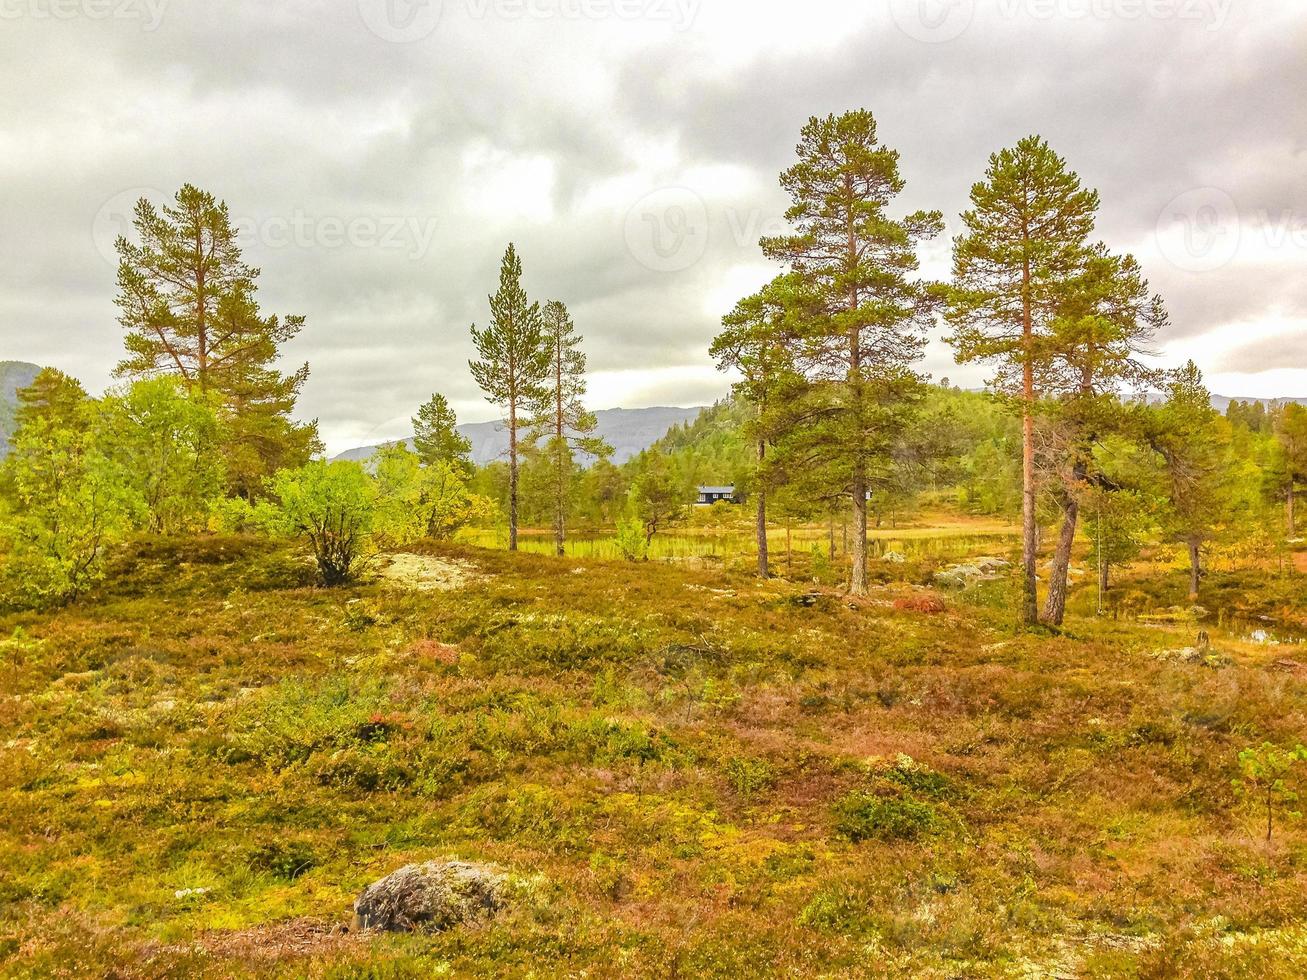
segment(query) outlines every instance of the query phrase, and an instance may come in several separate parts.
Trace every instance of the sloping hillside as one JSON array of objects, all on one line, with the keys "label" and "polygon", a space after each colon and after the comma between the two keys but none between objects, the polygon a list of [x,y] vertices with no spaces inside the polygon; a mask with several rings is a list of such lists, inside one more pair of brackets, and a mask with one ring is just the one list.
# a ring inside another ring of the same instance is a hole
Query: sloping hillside
[{"label": "sloping hillside", "polygon": [[[632,409],[617,408],[597,411],[598,433],[614,447],[613,463],[620,464],[653,444],[675,426],[692,420],[702,411],[701,407],[653,407]],[[473,462],[483,465],[505,456],[508,448],[507,434],[499,421],[459,425],[458,431],[471,441]],[[366,460],[380,447],[374,445],[348,450],[338,455],[337,459]]]}]

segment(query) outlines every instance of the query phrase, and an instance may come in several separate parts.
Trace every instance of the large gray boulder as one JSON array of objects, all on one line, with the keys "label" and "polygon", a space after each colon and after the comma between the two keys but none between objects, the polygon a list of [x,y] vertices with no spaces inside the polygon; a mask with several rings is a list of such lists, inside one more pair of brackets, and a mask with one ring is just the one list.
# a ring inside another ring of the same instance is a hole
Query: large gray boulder
[{"label": "large gray boulder", "polygon": [[354,903],[354,929],[359,930],[411,931],[434,932],[493,917],[503,906],[506,877],[492,866],[458,861],[409,864],[368,886]]}]

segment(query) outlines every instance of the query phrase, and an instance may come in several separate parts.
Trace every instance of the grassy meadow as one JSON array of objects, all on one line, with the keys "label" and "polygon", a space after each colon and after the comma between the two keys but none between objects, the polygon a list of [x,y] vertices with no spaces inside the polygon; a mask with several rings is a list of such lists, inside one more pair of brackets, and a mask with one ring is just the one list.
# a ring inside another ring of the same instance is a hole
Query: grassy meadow
[{"label": "grassy meadow", "polygon": [[[1235,793],[1238,752],[1264,741],[1292,745],[1303,736],[1307,699],[1293,646],[1250,634],[1246,622],[1307,627],[1307,578],[1263,570],[1213,569],[1207,618],[1198,622],[1168,556],[1129,571],[1112,616],[1096,617],[1091,585],[1078,587],[1064,632],[1020,632],[1014,625],[1015,583],[1004,577],[945,594],[926,585],[959,552],[1006,554],[1008,537],[959,525],[877,534],[905,544],[906,562],[876,560],[868,599],[844,596],[812,549],[827,530],[806,529],[787,578],[763,583],[749,576],[749,555],[725,542],[697,562],[556,558],[463,545],[416,547],[397,567],[431,569],[428,578],[381,577],[340,589],[316,588],[306,557],[284,543],[240,536],[148,540],[119,555],[102,589],[59,612],[11,614],[0,623],[0,966],[0,976],[400,978],[438,976],[1298,977],[1307,973],[1307,828],[1279,812],[1268,842],[1262,812]],[[489,925],[430,936],[361,935],[346,931],[352,900],[367,883],[409,862],[449,856],[495,862],[512,877],[510,908]],[[1212,634],[1212,653],[1197,663],[1184,655],[1201,626]]]}]

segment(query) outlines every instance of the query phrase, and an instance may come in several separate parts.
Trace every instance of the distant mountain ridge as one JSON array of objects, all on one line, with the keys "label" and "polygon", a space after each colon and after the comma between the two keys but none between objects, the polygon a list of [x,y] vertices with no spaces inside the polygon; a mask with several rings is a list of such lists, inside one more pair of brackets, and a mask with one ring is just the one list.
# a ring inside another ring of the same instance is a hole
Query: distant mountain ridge
[{"label": "distant mountain ridge", "polygon": [[30,386],[41,369],[39,365],[18,361],[0,361],[0,459],[6,458],[9,450],[9,443],[15,429],[15,414],[17,407],[17,393],[20,389]]},{"label": "distant mountain ridge", "polygon": [[[703,410],[704,406],[682,407],[656,407],[631,409],[617,408],[596,411],[597,433],[614,447],[613,463],[620,464],[653,445],[673,427],[694,420]],[[472,459],[478,466],[506,457],[508,447],[507,433],[502,421],[461,424],[457,430],[472,443]],[[348,449],[332,458],[338,460],[365,461],[383,444]],[[412,446],[411,438],[405,441]]]}]

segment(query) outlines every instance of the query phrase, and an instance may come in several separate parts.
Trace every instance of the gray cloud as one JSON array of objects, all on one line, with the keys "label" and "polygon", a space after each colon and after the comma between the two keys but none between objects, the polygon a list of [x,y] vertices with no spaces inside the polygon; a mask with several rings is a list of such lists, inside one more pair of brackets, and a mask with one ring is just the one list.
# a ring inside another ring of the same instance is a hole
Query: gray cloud
[{"label": "gray cloud", "polygon": [[[775,228],[786,203],[776,183],[806,117],[865,105],[877,113],[883,140],[900,150],[908,187],[902,206],[938,208],[954,221],[990,152],[1034,130],[1047,136],[1104,198],[1100,232],[1115,248],[1135,250],[1173,312],[1172,341],[1271,316],[1307,319],[1302,270],[1307,250],[1293,224],[1307,214],[1306,12],[1293,0],[1176,6],[1213,16],[1132,18],[1129,0],[1060,0],[1047,18],[1034,0],[978,2],[968,28],[943,44],[918,41],[897,0],[851,14],[849,4],[819,3],[804,14],[791,5],[703,0],[686,8],[643,7],[645,19],[564,17],[562,1],[511,8],[493,0],[447,0],[429,37],[393,44],[368,27],[357,3],[170,0],[152,31],[144,19],[41,18],[41,0],[6,0],[0,34],[8,90],[0,104],[0,177],[6,192],[0,297],[0,355],[57,364],[102,387],[121,350],[106,243],[106,205],[145,187],[164,197],[189,180],[223,197],[244,224],[247,256],[263,269],[262,300],[268,311],[306,313],[310,322],[286,358],[313,364],[302,413],[319,417],[332,448],[398,432],[431,390],[445,391],[470,421],[492,415],[466,373],[469,323],[483,321],[505,242],[517,242],[531,294],[570,303],[597,372],[685,368],[683,384],[666,370],[644,387],[644,399],[692,404],[722,392],[701,371],[717,320],[739,294],[769,275],[755,240]],[[1214,187],[1233,200],[1239,249],[1210,269],[1165,237],[1181,194]],[[929,367],[961,383],[977,383],[983,370],[955,368],[937,346]],[[1251,371],[1254,360],[1237,351],[1210,370]]]}]

